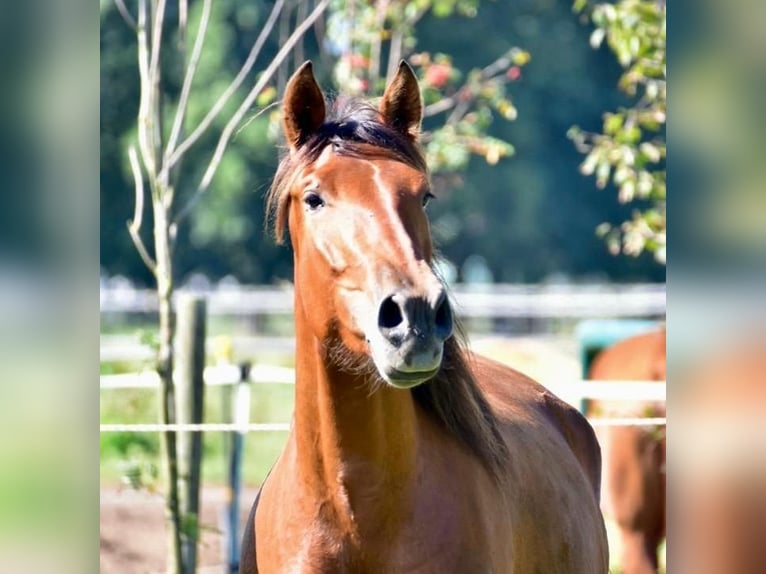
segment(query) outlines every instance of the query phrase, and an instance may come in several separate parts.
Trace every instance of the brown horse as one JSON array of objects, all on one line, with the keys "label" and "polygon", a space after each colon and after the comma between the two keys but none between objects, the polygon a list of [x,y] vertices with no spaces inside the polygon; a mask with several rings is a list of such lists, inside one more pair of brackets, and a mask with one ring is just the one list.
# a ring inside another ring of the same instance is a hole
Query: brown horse
[{"label": "brown horse", "polygon": [[[621,563],[624,574],[641,574],[656,573],[658,566],[658,547],[665,535],[665,510],[666,492],[665,465],[666,453],[665,428],[627,427],[613,427],[598,431],[605,451],[604,486],[609,510],[618,526],[622,550]],[[630,337],[619,342],[597,355],[590,369],[589,378],[595,380],[642,380],[663,381],[666,377],[666,337],[664,329]],[[646,415],[656,417],[665,415],[665,404],[652,404],[640,407],[641,412],[636,412],[636,405],[629,405],[628,410],[612,411],[611,415],[626,416]],[[610,407],[595,401],[589,403],[588,414],[602,416]]]},{"label": "brown horse", "polygon": [[527,377],[489,360],[469,355],[454,334],[453,314],[445,289],[434,271],[433,250],[425,206],[431,196],[426,164],[417,143],[423,108],[416,78],[403,61],[378,106],[347,100],[327,116],[324,97],[307,62],[290,78],[283,101],[283,125],[289,152],[280,164],[270,195],[278,237],[288,228],[294,253],[296,354],[295,414],[287,443],[255,501],[244,537],[240,571],[244,573],[533,573],[606,574],[608,558],[605,530],[599,508],[600,450],[591,427],[579,413]]},{"label": "brown horse", "polygon": [[673,499],[673,512],[670,527],[672,546],[667,568],[697,574],[761,574],[766,572],[766,399],[766,340],[762,312],[750,311],[760,324],[739,332],[731,328],[714,344],[690,354],[688,350],[674,374],[679,386],[673,397],[670,487]]}]

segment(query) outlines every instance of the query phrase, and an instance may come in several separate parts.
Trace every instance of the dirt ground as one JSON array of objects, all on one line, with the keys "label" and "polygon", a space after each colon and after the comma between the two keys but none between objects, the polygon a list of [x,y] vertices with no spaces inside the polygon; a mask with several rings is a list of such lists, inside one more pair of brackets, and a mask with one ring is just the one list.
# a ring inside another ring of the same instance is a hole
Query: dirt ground
[{"label": "dirt ground", "polygon": [[[106,487],[101,489],[100,506],[100,574],[165,574],[166,542],[163,500],[160,495],[142,491]],[[227,498],[226,488],[220,487],[205,487],[201,494],[202,513],[201,518],[202,533],[198,551],[198,573],[226,573],[226,558],[224,552],[223,519]],[[242,492],[240,506],[240,536],[257,490],[249,487]]]}]

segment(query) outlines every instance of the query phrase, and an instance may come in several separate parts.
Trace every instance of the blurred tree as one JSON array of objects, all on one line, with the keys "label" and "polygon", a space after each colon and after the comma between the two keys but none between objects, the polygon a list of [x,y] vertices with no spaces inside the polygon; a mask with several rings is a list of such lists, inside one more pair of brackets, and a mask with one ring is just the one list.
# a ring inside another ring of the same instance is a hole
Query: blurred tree
[{"label": "blurred tree", "polygon": [[507,94],[506,85],[520,77],[522,68],[530,59],[530,54],[517,47],[506,49],[490,63],[481,68],[473,67],[466,73],[454,66],[450,54],[417,50],[416,26],[427,14],[439,20],[455,15],[465,19],[477,16],[479,0],[421,0],[414,2],[391,0],[373,3],[363,0],[333,0],[328,12],[326,49],[335,62],[334,78],[342,93],[369,97],[381,94],[395,72],[399,61],[404,58],[414,67],[419,77],[425,107],[424,116],[426,130],[421,137],[432,173],[453,172],[465,169],[471,154],[482,156],[490,166],[513,153],[513,148],[507,141],[490,135],[488,129],[495,115],[513,121],[517,116],[517,111]]},{"label": "blurred tree", "polygon": [[[438,199],[429,206],[432,228],[442,254],[460,269],[471,254],[482,254],[497,281],[537,282],[556,272],[580,278],[626,281],[664,280],[664,270],[649,257],[612,258],[592,230],[602,221],[619,221],[630,216],[630,208],[619,203],[616,195],[587,193],[593,184],[586,178],[572,177],[582,159],[565,134],[575,122],[591,133],[600,130],[602,110],[623,106],[628,99],[614,86],[622,70],[609,51],[588,48],[588,30],[572,18],[571,0],[522,0],[515,2],[481,2],[465,16],[460,2],[432,3],[411,26],[415,45],[401,27],[402,54],[417,68],[430,107],[439,97],[449,101],[468,83],[471,70],[481,70],[520,46],[535,56],[523,66],[509,66],[499,95],[521,111],[514,121],[504,121],[502,111],[485,98],[488,113],[475,113],[482,133],[492,141],[513,143],[514,161],[487,162],[488,147],[467,150],[465,146],[430,144],[430,160],[463,167],[456,171],[440,167],[433,177]],[[276,108],[243,125],[230,141],[209,191],[177,232],[175,259],[178,280],[198,271],[215,280],[230,274],[247,283],[271,283],[291,277],[291,251],[277,246],[263,230],[263,194],[276,168]],[[133,180],[123,147],[134,139],[139,87],[134,35],[113,7],[101,13],[101,263],[105,273],[126,275],[147,285],[152,279],[124,231],[124,222],[132,217]],[[214,3],[206,41],[189,104],[189,125],[201,120],[245,60],[274,1],[231,0]],[[342,42],[333,40],[333,13],[325,13],[282,62],[264,94],[265,105],[280,93],[283,80],[305,59],[317,60],[315,71],[323,87],[337,86],[347,93],[353,87],[342,83]],[[185,197],[194,191],[227,116],[221,115],[186,153],[176,193]],[[288,0],[261,52],[264,62],[274,57],[290,30],[315,4]],[[401,28],[390,19],[381,38],[377,86],[370,85],[366,62],[357,72],[368,84],[361,93],[379,95],[387,70],[393,33]],[[428,138],[445,124],[453,108],[425,119],[424,130]],[[162,78],[170,101],[177,96],[183,77],[169,70]],[[198,21],[202,0],[189,3],[189,25]],[[330,8],[356,5],[332,2]],[[467,144],[470,134],[459,133]],[[484,104],[471,102],[474,111]],[[361,22],[351,32],[362,32]],[[459,129],[473,127],[463,121]],[[474,119],[469,110],[462,118]],[[354,50],[361,51],[361,39]]]},{"label": "blurred tree", "polygon": [[666,6],[664,0],[624,0],[614,3],[591,3],[587,0],[575,0],[574,10],[588,16],[595,26],[590,38],[591,47],[598,48],[605,40],[624,70],[619,82],[619,88],[631,97],[632,105],[604,114],[602,133],[587,133],[574,126],[569,133],[578,150],[587,154],[579,169],[584,175],[595,175],[597,187],[604,188],[611,180],[618,189],[620,203],[639,203],[631,218],[617,227],[605,222],[598,226],[597,233],[605,238],[612,254],[639,255],[644,249],[652,252],[658,262],[664,264],[666,259],[666,181],[665,162],[666,154],[665,133],[666,111]]},{"label": "blurred tree", "polygon": [[[213,105],[196,98],[199,78],[194,77],[228,53],[227,35],[221,30],[207,38],[208,27],[215,29],[223,14],[214,12],[212,0],[203,0],[195,4],[191,29],[196,29],[193,44],[187,34],[190,26],[188,1],[184,0],[169,5],[165,0],[138,0],[136,15],[132,14],[122,0],[114,0],[114,6],[127,25],[134,30],[138,60],[139,99],[135,131],[126,142],[135,195],[133,218],[128,223],[128,231],[138,253],[156,281],[158,298],[159,330],[156,368],[161,381],[161,423],[175,425],[174,352],[173,343],[175,332],[173,293],[177,274],[174,254],[180,224],[188,217],[199,200],[208,190],[221,164],[225,150],[254,103],[267,107],[275,94],[269,83],[283,61],[327,6],[330,0],[319,0],[281,43],[278,52],[264,63],[252,88],[242,89],[253,68],[285,5],[285,0],[277,0],[255,38],[247,57],[234,78],[223,79],[213,90],[201,90],[206,96],[215,93]],[[197,517],[182,515],[179,508],[178,475],[175,431],[164,431],[162,437],[170,573],[189,574],[196,570]],[[215,133],[214,145],[204,147],[206,156],[201,164],[185,164],[183,160],[191,148],[198,146],[206,133]],[[142,234],[146,182],[148,186],[152,221],[152,243],[146,242]],[[240,176],[245,168],[235,162],[229,166],[229,173]],[[252,25],[257,21],[257,13],[249,15]]]}]

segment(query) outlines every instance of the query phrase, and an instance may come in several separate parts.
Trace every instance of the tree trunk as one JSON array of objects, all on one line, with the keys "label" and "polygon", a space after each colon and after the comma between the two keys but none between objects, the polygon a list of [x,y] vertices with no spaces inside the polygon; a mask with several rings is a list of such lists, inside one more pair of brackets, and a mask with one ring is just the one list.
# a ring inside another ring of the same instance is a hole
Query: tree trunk
[{"label": "tree trunk", "polygon": [[[174,288],[172,274],[171,250],[167,210],[162,201],[154,201],[154,231],[156,262],[156,272],[159,312],[159,345],[157,369],[161,381],[160,394],[160,418],[162,424],[172,424],[176,423],[175,406],[175,393],[173,377],[174,364],[173,347],[173,326],[174,316],[172,299]],[[181,547],[177,456],[175,431],[164,431],[161,435],[164,468],[166,504],[165,510],[169,555],[168,573],[182,574],[184,570]]]},{"label": "tree trunk", "polygon": [[[176,342],[175,349],[176,377],[177,423],[182,424],[198,424],[203,422],[204,406],[204,383],[206,320],[206,300],[199,296],[186,294],[178,298],[176,308]],[[177,441],[179,504],[182,528],[181,537],[184,574],[193,574],[196,570],[199,529],[200,478],[203,432],[179,431]]]}]

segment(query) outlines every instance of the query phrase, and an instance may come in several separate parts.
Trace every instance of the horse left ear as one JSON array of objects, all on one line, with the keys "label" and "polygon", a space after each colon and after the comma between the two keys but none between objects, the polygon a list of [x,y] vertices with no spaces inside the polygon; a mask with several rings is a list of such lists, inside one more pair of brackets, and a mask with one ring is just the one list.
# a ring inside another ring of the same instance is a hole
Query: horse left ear
[{"label": "horse left ear", "polygon": [[307,60],[293,75],[288,82],[283,100],[283,130],[291,152],[295,151],[314,133],[321,127],[325,119],[325,106],[323,94],[314,77],[311,62]]},{"label": "horse left ear", "polygon": [[386,89],[382,98],[379,109],[384,123],[412,139],[416,139],[419,135],[423,112],[423,108],[420,91],[417,79],[412,69],[403,59],[392,81]]}]

